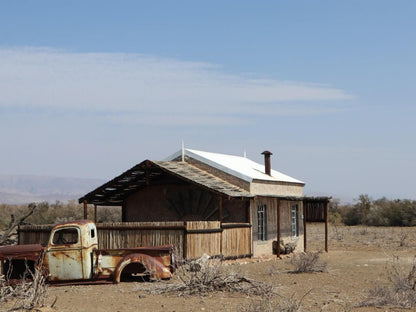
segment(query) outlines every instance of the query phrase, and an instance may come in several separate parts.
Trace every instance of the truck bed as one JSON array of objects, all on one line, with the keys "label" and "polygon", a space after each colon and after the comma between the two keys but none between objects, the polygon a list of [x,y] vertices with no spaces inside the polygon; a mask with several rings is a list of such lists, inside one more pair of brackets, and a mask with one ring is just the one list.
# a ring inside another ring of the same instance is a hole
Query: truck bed
[{"label": "truck bed", "polygon": [[[172,245],[163,245],[165,246],[142,247],[119,249],[98,249],[94,250],[94,279],[107,279],[117,275],[118,274],[129,275],[133,274],[138,275],[147,275],[154,279],[161,279],[170,278],[176,266],[175,264],[174,249]],[[117,270],[121,270],[120,267],[122,267],[122,272],[117,272]]]}]

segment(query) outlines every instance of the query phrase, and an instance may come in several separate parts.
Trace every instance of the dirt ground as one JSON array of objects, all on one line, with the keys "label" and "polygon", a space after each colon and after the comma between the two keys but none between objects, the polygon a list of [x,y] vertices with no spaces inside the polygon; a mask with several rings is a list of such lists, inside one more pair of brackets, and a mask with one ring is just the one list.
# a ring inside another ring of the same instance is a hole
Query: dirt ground
[{"label": "dirt ground", "polygon": [[[390,307],[374,308],[359,308],[355,306],[366,296],[368,290],[378,285],[388,285],[386,267],[394,259],[400,259],[403,266],[410,265],[416,253],[416,228],[365,227],[361,226],[354,227],[336,226],[329,226],[329,253],[322,253],[321,260],[327,263],[328,273],[308,273],[294,274],[289,272],[294,268],[290,262],[292,256],[284,256],[281,260],[274,257],[228,261],[223,263],[228,269],[237,271],[255,280],[273,284],[277,293],[274,305],[276,311],[286,303],[302,300],[299,311],[402,311],[397,308]],[[176,311],[262,311],[253,307],[262,299],[235,293],[213,293],[208,296],[194,296],[186,297],[175,295],[152,295],[149,290],[156,285],[176,282],[174,277],[171,281],[165,281],[149,283],[128,282],[117,284],[50,287],[48,302],[56,301],[54,308],[46,308],[41,311]],[[322,224],[308,224],[308,250],[313,251],[323,250],[324,245],[324,228]],[[4,305],[0,310],[6,311],[8,306]]]}]

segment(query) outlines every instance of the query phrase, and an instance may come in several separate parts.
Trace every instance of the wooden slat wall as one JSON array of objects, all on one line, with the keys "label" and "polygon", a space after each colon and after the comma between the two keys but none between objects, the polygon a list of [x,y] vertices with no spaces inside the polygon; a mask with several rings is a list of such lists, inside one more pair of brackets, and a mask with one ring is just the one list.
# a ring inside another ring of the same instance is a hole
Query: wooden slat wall
[{"label": "wooden slat wall", "polygon": [[224,257],[234,257],[247,256],[252,254],[251,247],[251,227],[233,227],[227,228],[228,224],[223,224],[224,227],[222,235],[222,253]]},{"label": "wooden slat wall", "polygon": [[[200,257],[205,253],[211,256],[217,256],[222,254],[225,257],[232,257],[247,256],[251,254],[251,229],[247,223],[240,226],[236,224],[224,224],[222,229],[220,221],[191,221],[181,222],[134,222],[112,223],[101,223],[97,224],[98,239],[100,249],[113,249],[146,246],[153,246],[171,244],[176,246],[178,257],[186,259],[195,259]],[[53,225],[46,225],[32,226],[26,225],[19,228],[19,240],[20,244],[32,244],[36,243],[47,244]]]},{"label": "wooden slat wall", "polygon": [[[109,249],[128,248],[144,246],[153,246],[171,244],[177,247],[178,255],[183,256],[184,239],[186,227],[184,222],[126,222],[124,223],[101,223],[97,224],[98,240],[100,249]],[[45,245],[47,244],[53,225],[38,225],[36,226],[26,225],[20,227],[19,234],[19,244],[32,244],[39,243]]]},{"label": "wooden slat wall", "polygon": [[[187,231],[191,231],[186,234],[186,259],[193,259],[200,258],[204,253],[210,256],[216,256],[221,255],[221,229],[219,221],[187,221],[186,223]],[[212,232],[208,231],[204,232],[204,230],[215,230]],[[202,232],[198,232],[199,229]]]},{"label": "wooden slat wall", "polygon": [[19,244],[39,244],[46,245],[48,242],[53,225],[25,225],[23,226],[19,226],[18,231],[18,238]]},{"label": "wooden slat wall", "polygon": [[184,235],[185,227],[183,222],[127,222],[123,223],[109,223],[97,224],[98,240],[100,249],[113,249],[128,248],[144,246],[154,246],[171,244],[175,246],[179,256],[183,256]]},{"label": "wooden slat wall", "polygon": [[307,222],[325,222],[325,203],[319,202],[308,202],[303,204],[307,205],[306,206],[307,213]]}]

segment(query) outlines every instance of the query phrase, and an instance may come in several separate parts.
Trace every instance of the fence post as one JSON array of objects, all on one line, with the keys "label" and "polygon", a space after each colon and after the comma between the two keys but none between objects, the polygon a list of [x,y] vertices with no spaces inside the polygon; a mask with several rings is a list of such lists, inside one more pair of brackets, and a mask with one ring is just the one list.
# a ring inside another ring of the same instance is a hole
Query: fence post
[{"label": "fence post", "polygon": [[280,204],[280,199],[277,199],[277,257],[279,258],[281,257],[280,252],[280,240],[281,234],[280,221],[281,217]]},{"label": "fence post", "polygon": [[329,201],[327,200],[324,205],[325,205],[324,213],[325,221],[325,251],[328,252],[328,211]]},{"label": "fence post", "polygon": [[307,204],[304,200],[302,203],[303,207],[303,217],[304,235],[304,252],[308,251],[307,250],[307,222],[306,224],[307,218]]},{"label": "fence post", "polygon": [[88,215],[87,202],[86,200],[83,201],[84,207],[84,219],[88,219]]}]

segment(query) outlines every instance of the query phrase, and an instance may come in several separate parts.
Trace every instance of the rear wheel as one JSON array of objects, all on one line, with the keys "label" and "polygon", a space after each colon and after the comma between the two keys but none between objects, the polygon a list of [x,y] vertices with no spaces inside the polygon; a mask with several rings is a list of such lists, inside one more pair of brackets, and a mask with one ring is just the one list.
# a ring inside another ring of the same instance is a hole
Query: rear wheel
[{"label": "rear wheel", "polygon": [[125,267],[121,273],[120,280],[122,282],[141,282],[148,281],[150,280],[150,276],[145,267],[140,263],[130,263]]}]

